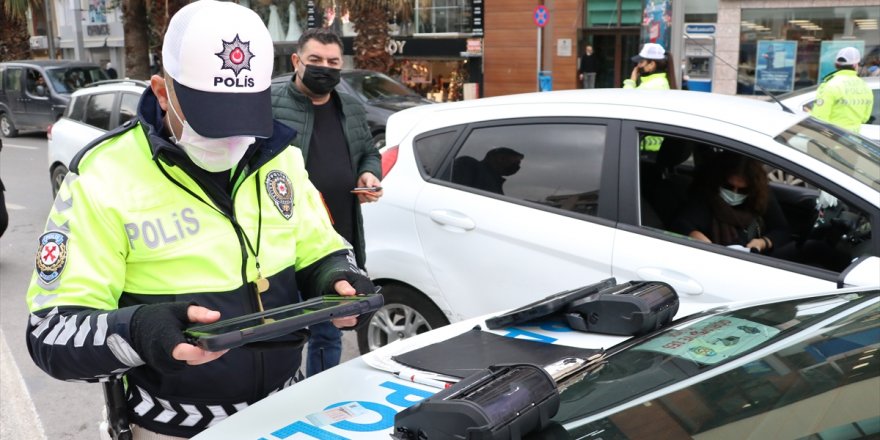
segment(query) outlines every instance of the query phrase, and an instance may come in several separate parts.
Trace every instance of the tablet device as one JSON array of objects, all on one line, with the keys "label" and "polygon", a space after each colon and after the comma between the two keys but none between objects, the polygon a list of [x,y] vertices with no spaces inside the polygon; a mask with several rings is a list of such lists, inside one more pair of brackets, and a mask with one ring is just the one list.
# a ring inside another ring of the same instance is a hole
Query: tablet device
[{"label": "tablet device", "polygon": [[616,284],[616,279],[612,277],[590,285],[554,294],[504,314],[486,320],[486,326],[490,329],[495,329],[517,325],[542,317],[563,311],[569,303],[613,286]]},{"label": "tablet device", "polygon": [[215,323],[193,326],[184,331],[187,341],[208,351],[218,351],[238,347],[250,343],[271,339],[288,334],[312,325],[338,318],[369,313],[379,309],[384,303],[383,296],[379,294],[358,295],[351,296],[326,295],[290,305],[219,321]]}]

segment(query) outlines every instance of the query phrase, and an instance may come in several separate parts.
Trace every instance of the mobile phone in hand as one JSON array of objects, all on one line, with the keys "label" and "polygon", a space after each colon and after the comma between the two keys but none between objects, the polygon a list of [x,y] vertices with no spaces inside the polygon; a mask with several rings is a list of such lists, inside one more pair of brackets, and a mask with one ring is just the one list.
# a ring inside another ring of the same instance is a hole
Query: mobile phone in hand
[{"label": "mobile phone in hand", "polygon": [[374,186],[372,187],[356,187],[350,192],[355,193],[364,193],[377,192],[382,190],[382,188],[378,186]]}]

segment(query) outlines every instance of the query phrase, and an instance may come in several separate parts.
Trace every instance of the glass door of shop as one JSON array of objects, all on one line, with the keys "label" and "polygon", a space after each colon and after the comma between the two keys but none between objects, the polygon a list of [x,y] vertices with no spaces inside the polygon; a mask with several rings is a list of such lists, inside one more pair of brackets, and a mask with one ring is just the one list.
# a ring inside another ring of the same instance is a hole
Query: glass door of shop
[{"label": "glass door of shop", "polygon": [[583,41],[592,43],[595,52],[599,58],[599,70],[596,80],[596,88],[622,88],[623,80],[629,77],[634,66],[630,58],[638,54],[640,34],[638,29],[609,30],[598,31],[584,30]]}]

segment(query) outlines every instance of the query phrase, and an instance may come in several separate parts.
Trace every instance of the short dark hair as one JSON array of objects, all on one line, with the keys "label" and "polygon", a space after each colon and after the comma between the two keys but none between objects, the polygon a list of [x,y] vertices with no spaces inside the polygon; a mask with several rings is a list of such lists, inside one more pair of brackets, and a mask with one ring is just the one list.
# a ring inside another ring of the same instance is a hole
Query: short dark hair
[{"label": "short dark hair", "polygon": [[339,46],[341,51],[345,49],[341,37],[330,28],[311,28],[302,33],[298,40],[297,52],[300,52],[307,42],[311,40],[315,40],[324,45],[335,44]]}]

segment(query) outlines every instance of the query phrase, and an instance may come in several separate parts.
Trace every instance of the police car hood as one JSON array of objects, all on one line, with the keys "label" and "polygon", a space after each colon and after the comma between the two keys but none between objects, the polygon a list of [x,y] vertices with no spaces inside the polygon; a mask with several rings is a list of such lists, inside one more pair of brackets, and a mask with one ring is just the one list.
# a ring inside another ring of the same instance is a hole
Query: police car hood
[{"label": "police car hood", "polygon": [[[395,414],[439,391],[437,388],[401,380],[391,373],[400,367],[390,357],[463,334],[478,325],[487,330],[485,320],[500,313],[495,313],[449,325],[409,339],[400,340],[298,383],[260,401],[196,436],[194,440],[297,438],[296,432],[303,438],[332,439],[375,439],[388,440],[393,430]],[[541,325],[514,327],[488,331],[504,336],[584,348],[610,348],[628,338],[575,331],[559,322],[546,322]],[[687,316],[718,305],[681,302],[676,318]],[[336,407],[355,401],[362,414],[349,418]],[[344,417],[336,423],[322,424],[332,417]]]}]

